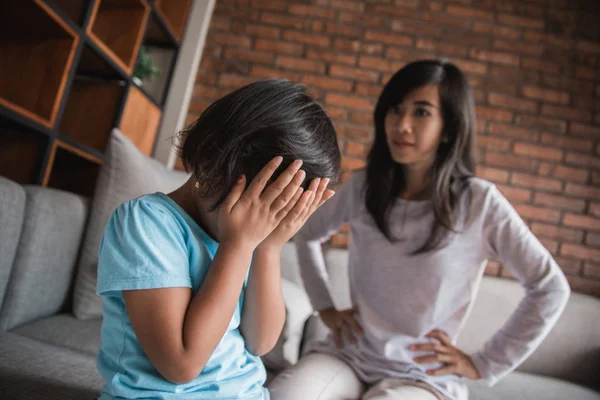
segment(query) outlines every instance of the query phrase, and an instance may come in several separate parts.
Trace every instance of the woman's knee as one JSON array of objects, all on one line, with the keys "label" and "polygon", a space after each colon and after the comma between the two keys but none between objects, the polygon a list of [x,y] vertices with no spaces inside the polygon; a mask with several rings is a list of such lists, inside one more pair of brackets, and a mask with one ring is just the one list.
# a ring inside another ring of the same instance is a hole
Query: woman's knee
[{"label": "woman's knee", "polygon": [[356,399],[360,397],[364,390],[364,386],[350,366],[338,358],[327,354],[312,353],[304,357],[295,365],[280,374],[268,385],[272,400],[325,400]]}]

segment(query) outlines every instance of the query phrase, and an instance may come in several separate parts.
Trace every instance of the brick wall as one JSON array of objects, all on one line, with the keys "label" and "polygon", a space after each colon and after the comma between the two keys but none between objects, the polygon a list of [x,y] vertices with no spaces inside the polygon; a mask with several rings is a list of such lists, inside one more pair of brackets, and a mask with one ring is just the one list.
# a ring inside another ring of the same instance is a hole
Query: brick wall
[{"label": "brick wall", "polygon": [[[479,175],[496,183],[563,268],[575,290],[600,295],[600,3],[596,0],[366,0],[217,0],[189,114],[189,120],[197,117],[208,104],[234,89],[261,78],[281,76],[305,83],[312,94],[322,102],[334,121],[342,147],[345,178],[351,170],[363,167],[373,134],[371,115],[378,94],[392,73],[410,61],[423,58],[442,57],[452,60],[468,74],[477,103]],[[334,246],[346,246],[348,233],[345,228],[331,239]],[[487,274],[508,275],[499,264],[489,263]]]}]

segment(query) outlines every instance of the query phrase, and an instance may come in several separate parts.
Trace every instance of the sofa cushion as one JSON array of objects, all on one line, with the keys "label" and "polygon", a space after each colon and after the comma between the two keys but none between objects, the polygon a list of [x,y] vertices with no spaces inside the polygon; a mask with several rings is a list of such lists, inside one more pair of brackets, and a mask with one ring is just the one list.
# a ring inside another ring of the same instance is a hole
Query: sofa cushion
[{"label": "sofa cushion", "polygon": [[95,357],[7,332],[0,335],[0,391],[2,399],[10,400],[73,399],[96,399],[102,388],[103,381],[96,368]]},{"label": "sofa cushion", "polygon": [[7,285],[15,257],[23,223],[26,198],[25,192],[22,186],[12,181],[0,176],[0,309],[2,305]]},{"label": "sofa cushion", "polygon": [[37,186],[25,186],[26,203],[23,226],[15,258],[0,317],[0,328],[7,330],[27,322],[54,314],[63,308],[68,297],[81,239],[87,217],[87,199],[71,193]]},{"label": "sofa cushion", "polygon": [[86,231],[74,289],[74,298],[73,311],[76,317],[80,319],[101,318],[101,298],[96,295],[98,252],[99,243],[106,224],[110,216],[117,206],[126,201],[131,200],[145,194],[160,191],[168,193],[182,185],[190,177],[186,173],[168,170],[163,164],[146,156],[137,149],[134,144],[119,131],[114,128],[107,147],[103,164],[100,171],[90,213],[90,220]]},{"label": "sofa cushion", "polygon": [[600,393],[566,381],[520,372],[513,372],[501,380],[491,388],[481,381],[469,382],[470,398],[474,400],[556,400],[600,400]]},{"label": "sofa cushion", "polygon": [[[600,320],[600,300],[583,294],[573,293],[556,325],[539,347],[517,370],[566,380],[600,390],[600,380],[597,375],[600,370],[600,324],[589,322]],[[516,308],[525,292],[517,281],[488,277],[484,277],[480,291],[475,301],[472,311],[458,340],[459,347],[470,353],[482,347],[485,341],[498,330]]]},{"label": "sofa cushion", "polygon": [[60,346],[83,352],[95,357],[98,352],[100,343],[102,319],[84,320],[78,320],[71,314],[60,314],[38,320],[22,325],[11,330],[10,332],[41,341]]},{"label": "sofa cushion", "polygon": [[307,295],[303,288],[287,279],[283,278],[281,282],[286,311],[286,320],[282,332],[276,345],[271,351],[262,357],[265,366],[275,371],[280,371],[296,363],[298,360],[300,352],[300,347],[306,322],[312,314],[313,310]]}]

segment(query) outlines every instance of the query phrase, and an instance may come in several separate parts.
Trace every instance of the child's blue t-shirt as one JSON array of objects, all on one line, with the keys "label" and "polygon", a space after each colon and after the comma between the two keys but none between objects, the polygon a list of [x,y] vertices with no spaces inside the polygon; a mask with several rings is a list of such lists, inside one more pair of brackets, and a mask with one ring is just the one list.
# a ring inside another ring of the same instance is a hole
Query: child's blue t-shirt
[{"label": "child's blue t-shirt", "polygon": [[100,350],[97,361],[98,368],[106,383],[99,399],[267,399],[269,394],[263,387],[266,377],[266,372],[260,358],[249,353],[239,329],[244,289],[226,332],[199,376],[191,382],[184,384],[173,383],[163,378],[149,360],[137,339],[128,316],[122,294],[123,290],[175,287],[190,287],[195,295],[211,266],[218,244],[201,229],[190,216],[165,194],[155,193],[125,203],[118,207],[111,217],[105,229],[99,248],[99,259],[97,293],[103,297],[103,319]]}]

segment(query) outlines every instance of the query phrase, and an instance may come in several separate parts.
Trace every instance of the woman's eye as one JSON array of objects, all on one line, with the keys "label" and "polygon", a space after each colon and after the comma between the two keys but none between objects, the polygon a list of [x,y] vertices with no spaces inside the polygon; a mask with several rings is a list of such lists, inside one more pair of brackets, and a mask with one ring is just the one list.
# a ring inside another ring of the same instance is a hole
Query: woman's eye
[{"label": "woman's eye", "polygon": [[429,111],[423,108],[419,108],[415,110],[415,115],[421,117],[425,116],[429,116],[430,115]]},{"label": "woman's eye", "polygon": [[400,107],[397,105],[396,105],[392,107],[391,110],[393,112],[396,114],[400,114]]}]

